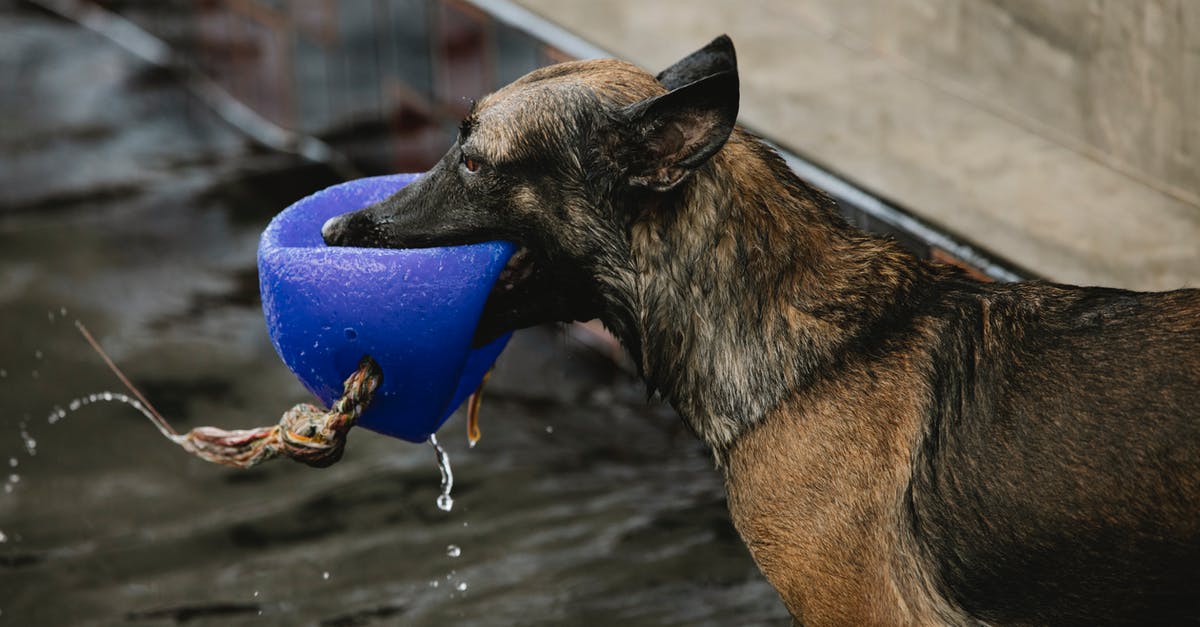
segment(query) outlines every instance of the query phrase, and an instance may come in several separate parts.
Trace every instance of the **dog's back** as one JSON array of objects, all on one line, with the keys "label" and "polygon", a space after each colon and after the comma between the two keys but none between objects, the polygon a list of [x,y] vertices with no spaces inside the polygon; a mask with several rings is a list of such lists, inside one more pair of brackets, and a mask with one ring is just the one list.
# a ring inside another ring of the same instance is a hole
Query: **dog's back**
[{"label": "dog's back", "polygon": [[951,315],[934,353],[928,431],[918,450],[909,496],[912,528],[946,593],[966,610],[985,621],[1003,624],[1084,624],[1200,621],[1200,290],[1151,293],[1027,284],[948,291],[942,305]]}]

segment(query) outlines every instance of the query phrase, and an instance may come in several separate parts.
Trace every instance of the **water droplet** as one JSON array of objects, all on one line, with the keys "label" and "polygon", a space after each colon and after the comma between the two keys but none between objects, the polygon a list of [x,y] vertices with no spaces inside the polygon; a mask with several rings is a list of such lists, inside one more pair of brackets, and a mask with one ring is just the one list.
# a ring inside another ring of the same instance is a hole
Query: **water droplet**
[{"label": "water droplet", "polygon": [[66,410],[56,405],[48,417],[48,423],[53,424],[66,417],[69,412],[76,411],[87,405],[101,401],[118,402],[126,404],[137,410],[152,421],[157,421],[141,402],[127,395],[117,392],[105,391],[74,399],[68,402]]},{"label": "water droplet", "polygon": [[553,426],[549,425],[548,424],[545,428],[545,432],[548,434],[553,434],[554,430]]},{"label": "water droplet", "polygon": [[21,479],[20,475],[13,473],[15,474],[10,474],[8,479],[9,483],[14,484],[19,483]]},{"label": "water droplet", "polygon": [[467,527],[468,526],[468,522],[466,521],[465,520],[462,524],[463,527]]},{"label": "water droplet", "polygon": [[12,484],[7,484],[7,482],[4,486],[4,490],[6,494],[10,494],[13,492],[13,488]]},{"label": "water droplet", "polygon": [[255,590],[253,593],[253,597],[257,598],[259,595],[260,594],[258,590]]},{"label": "water droplet", "polygon": [[435,450],[441,476],[441,486],[442,492],[438,497],[436,503],[438,508],[447,512],[451,511],[453,506],[453,500],[451,497],[451,492],[453,485],[453,475],[448,456],[445,451],[439,444],[435,434],[430,434],[429,441]]},{"label": "water droplet", "polygon": [[28,433],[24,428],[21,428],[20,434],[28,454],[32,456],[36,455],[37,441],[32,437]]},{"label": "water droplet", "polygon": [[446,552],[448,556],[453,557],[459,557],[461,554],[461,550],[459,546],[453,544],[449,544],[447,548]]},{"label": "water droplet", "polygon": [[19,465],[19,461],[18,459],[14,457],[10,457],[9,462],[10,467],[14,468],[18,466]]},{"label": "water droplet", "polygon": [[43,353],[39,348],[37,351],[36,349],[34,354],[35,358],[39,360],[43,359]]},{"label": "water droplet", "polygon": [[0,543],[6,543],[8,539],[6,535],[5,535],[3,531],[0,531]]},{"label": "water droplet", "polygon": [[60,316],[65,317],[67,314],[67,308],[63,307],[60,307],[59,314],[60,312]]},{"label": "water droplet", "polygon": [[6,378],[7,376],[7,371],[4,369],[0,368],[0,378]]},{"label": "water droplet", "polygon": [[456,586],[456,588],[459,592],[463,592],[467,590],[468,586],[467,582],[459,582]]},{"label": "water droplet", "polygon": [[38,370],[34,369],[31,373],[32,378],[37,379],[40,377]]},{"label": "water droplet", "polygon": [[55,321],[55,315],[53,311],[48,311],[47,313],[48,319],[51,323]]},{"label": "water droplet", "polygon": [[329,580],[330,578],[330,572],[325,570],[322,574],[322,578],[325,580]]},{"label": "water droplet", "polygon": [[435,580],[430,580],[429,582],[429,586],[433,588],[437,588],[439,585],[439,581]]}]

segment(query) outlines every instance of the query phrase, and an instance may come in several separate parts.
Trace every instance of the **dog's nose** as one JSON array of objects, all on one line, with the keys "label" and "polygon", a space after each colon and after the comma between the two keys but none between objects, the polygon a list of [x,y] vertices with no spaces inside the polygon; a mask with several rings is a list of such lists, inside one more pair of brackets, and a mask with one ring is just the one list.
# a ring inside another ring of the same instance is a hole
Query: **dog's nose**
[{"label": "dog's nose", "polygon": [[342,222],[342,216],[334,216],[325,221],[321,229],[321,235],[326,245],[338,245],[337,237],[339,234],[339,228]]}]

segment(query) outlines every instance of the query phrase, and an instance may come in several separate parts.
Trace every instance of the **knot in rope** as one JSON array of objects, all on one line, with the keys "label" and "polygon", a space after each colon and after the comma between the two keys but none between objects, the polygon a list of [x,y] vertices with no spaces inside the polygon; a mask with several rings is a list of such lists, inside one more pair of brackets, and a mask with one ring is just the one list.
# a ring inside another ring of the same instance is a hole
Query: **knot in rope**
[{"label": "knot in rope", "polygon": [[338,461],[342,456],[349,431],[369,405],[382,379],[382,373],[377,363],[369,356],[363,356],[355,372],[346,379],[342,396],[336,400],[328,411],[306,403],[297,405],[283,414],[277,426],[244,430],[225,430],[213,427],[198,427],[185,434],[169,436],[188,452],[208,461],[241,468],[248,468],[278,457],[287,457],[314,467],[326,467]]}]

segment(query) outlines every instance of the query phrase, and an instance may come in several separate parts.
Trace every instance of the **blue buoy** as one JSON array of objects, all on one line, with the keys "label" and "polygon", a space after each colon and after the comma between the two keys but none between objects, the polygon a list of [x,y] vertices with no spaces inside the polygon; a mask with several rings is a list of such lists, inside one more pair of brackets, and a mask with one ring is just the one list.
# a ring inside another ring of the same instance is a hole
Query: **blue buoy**
[{"label": "blue buoy", "polygon": [[383,384],[357,424],[377,432],[415,442],[424,442],[477,387],[509,339],[506,335],[481,348],[471,349],[471,342],[487,296],[515,248],[508,242],[490,242],[465,246],[419,249],[386,249],[325,246],[319,230],[327,219],[381,201],[418,177],[414,173],[360,179],[336,185],[298,201],[275,217],[261,236],[258,253],[259,280],[265,317],[272,343],[283,360],[307,388],[329,406],[341,393],[344,379],[354,371],[362,355],[371,355],[383,370]]}]

